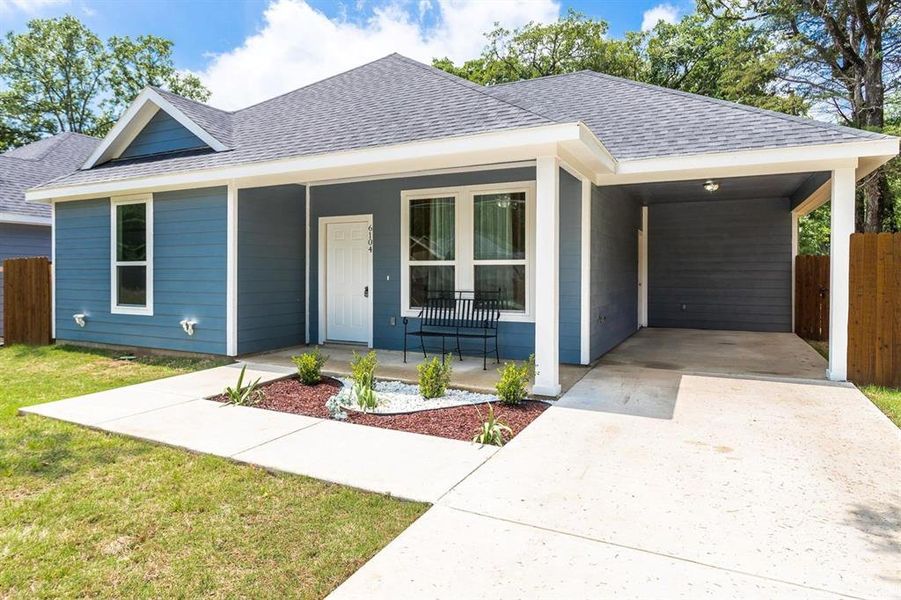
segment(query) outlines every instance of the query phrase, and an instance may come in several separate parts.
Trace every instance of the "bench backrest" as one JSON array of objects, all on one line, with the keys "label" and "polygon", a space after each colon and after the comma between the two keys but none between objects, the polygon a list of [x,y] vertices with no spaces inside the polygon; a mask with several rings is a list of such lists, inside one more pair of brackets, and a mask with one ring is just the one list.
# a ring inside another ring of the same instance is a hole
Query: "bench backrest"
[{"label": "bench backrest", "polygon": [[420,317],[423,326],[461,328],[496,329],[501,307],[500,292],[479,292],[455,290],[451,291],[427,291],[426,303],[421,312]]}]

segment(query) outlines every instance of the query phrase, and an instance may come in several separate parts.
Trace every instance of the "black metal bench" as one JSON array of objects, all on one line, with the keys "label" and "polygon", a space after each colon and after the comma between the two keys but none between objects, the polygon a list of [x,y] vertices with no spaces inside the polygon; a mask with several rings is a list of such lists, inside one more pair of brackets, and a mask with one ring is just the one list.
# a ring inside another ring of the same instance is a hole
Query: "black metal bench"
[{"label": "black metal bench", "polygon": [[[426,292],[426,301],[418,316],[418,330],[408,331],[409,318],[404,318],[404,360],[406,364],[407,346],[407,337],[412,336],[419,336],[423,355],[427,358],[425,338],[442,338],[442,356],[446,352],[445,339],[451,338],[456,340],[456,352],[462,362],[461,339],[483,339],[483,369],[487,370],[487,356],[490,350],[494,351],[497,363],[500,363],[497,336],[497,327],[501,312],[500,292],[455,291],[444,291]],[[488,345],[489,340],[493,340],[494,346],[492,350]]]}]

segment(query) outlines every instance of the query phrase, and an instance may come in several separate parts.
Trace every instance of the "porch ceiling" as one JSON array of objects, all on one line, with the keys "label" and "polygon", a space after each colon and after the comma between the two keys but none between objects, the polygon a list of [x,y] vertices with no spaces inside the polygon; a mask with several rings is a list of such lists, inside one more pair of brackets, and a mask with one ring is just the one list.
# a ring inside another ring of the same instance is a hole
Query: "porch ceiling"
[{"label": "porch ceiling", "polygon": [[809,188],[808,182],[815,183],[814,189],[829,179],[829,172],[802,172],[797,173],[742,177],[712,178],[720,187],[714,192],[708,192],[703,188],[706,179],[624,185],[620,187],[643,205],[718,200],[724,201],[745,199],[786,197],[791,198],[803,187]]}]

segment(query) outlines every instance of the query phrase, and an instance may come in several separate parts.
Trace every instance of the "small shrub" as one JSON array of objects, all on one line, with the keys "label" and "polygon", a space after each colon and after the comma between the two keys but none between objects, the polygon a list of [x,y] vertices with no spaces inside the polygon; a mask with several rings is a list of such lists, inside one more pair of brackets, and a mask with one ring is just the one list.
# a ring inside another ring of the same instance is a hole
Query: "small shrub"
[{"label": "small shrub", "polygon": [[501,376],[496,385],[496,392],[499,400],[503,403],[509,405],[514,405],[519,404],[526,398],[528,383],[534,371],[534,355],[531,355],[527,361],[520,366],[515,363],[505,363],[504,368],[499,370]]},{"label": "small shrub", "polygon": [[291,358],[297,368],[299,379],[304,385],[311,386],[318,384],[321,380],[321,370],[328,359],[328,356],[322,355],[318,347],[313,350]]},{"label": "small shrub", "polygon": [[512,429],[508,426],[497,419],[493,411],[493,407],[490,403],[488,406],[488,416],[481,426],[477,435],[473,438],[473,442],[479,444],[501,446],[504,444],[504,435],[512,435]]},{"label": "small shrub", "polygon": [[354,383],[353,387],[354,395],[359,406],[364,412],[375,408],[378,403],[378,398],[374,388],[375,384],[374,373],[378,363],[375,351],[371,351],[364,355],[358,354],[354,351],[351,363],[351,376]]},{"label": "small shrub", "polygon": [[423,398],[430,399],[441,397],[445,395],[446,389],[450,382],[452,371],[453,355],[449,354],[441,358],[435,356],[430,360],[426,360],[419,364],[417,368],[419,376],[419,391]]},{"label": "small shrub", "polygon": [[262,391],[257,389],[260,379],[259,378],[245,386],[243,384],[246,368],[245,364],[241,370],[235,387],[226,387],[225,394],[229,403],[234,405],[245,406],[252,406],[258,402],[262,396]]}]

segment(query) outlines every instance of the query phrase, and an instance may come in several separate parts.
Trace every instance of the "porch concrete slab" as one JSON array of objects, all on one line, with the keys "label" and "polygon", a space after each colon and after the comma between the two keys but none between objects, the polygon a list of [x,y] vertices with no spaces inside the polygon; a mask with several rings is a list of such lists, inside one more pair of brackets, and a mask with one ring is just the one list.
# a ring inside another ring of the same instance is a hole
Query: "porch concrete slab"
[{"label": "porch concrete slab", "polygon": [[208,400],[194,400],[183,403],[103,423],[102,428],[109,431],[197,451],[228,457],[318,423],[321,419],[246,407],[228,405]]},{"label": "porch concrete slab", "polygon": [[[494,393],[496,383],[499,377],[498,369],[503,366],[504,358],[498,365],[489,357],[487,370],[483,370],[481,357],[465,355],[463,361],[454,360],[451,381],[452,387],[485,393]],[[423,360],[421,352],[412,350],[408,352],[407,364],[403,362],[403,353],[399,351],[377,349],[379,364],[376,372],[377,378],[404,381],[415,385],[418,381],[417,367]],[[364,353],[369,351],[367,347],[346,345],[328,344],[320,347],[323,353],[328,355],[329,359],[323,368],[323,372],[336,377],[350,376],[350,363],[354,351]],[[293,368],[291,357],[311,350],[314,346],[300,346],[266,353],[251,355],[242,358],[250,365],[259,368]],[[560,379],[561,387],[564,392],[570,388],[590,370],[589,366],[573,365],[560,365]],[[436,355],[430,352],[429,358]]]},{"label": "porch concrete slab", "polygon": [[96,426],[109,421],[162,408],[194,399],[190,394],[169,390],[154,390],[136,386],[120,388],[23,408],[21,413],[34,414],[90,426]]},{"label": "porch concrete slab", "polygon": [[[601,365],[472,475],[442,499],[441,505],[715,567],[839,594],[870,598],[898,597],[901,586],[901,486],[896,462],[901,454],[901,432],[852,386],[676,374],[661,376],[657,369],[636,370],[627,388],[633,398],[665,400],[672,393],[672,418],[648,418],[639,411],[605,410],[612,404],[627,404],[629,399],[612,397],[618,383],[605,381],[607,366]],[[614,378],[626,378],[621,369]]]},{"label": "porch concrete slab", "polygon": [[436,505],[333,592],[328,598],[335,600],[394,598],[527,598],[534,599],[583,598],[733,598],[737,599],[782,598],[834,599],[840,597],[831,593],[680,560],[672,557],[623,547]]},{"label": "porch concrete slab", "polygon": [[417,501],[434,502],[495,453],[497,448],[431,436],[332,421],[322,421],[315,425],[236,455],[235,459],[279,470],[303,475]]},{"label": "porch concrete slab", "polygon": [[[209,397],[222,393],[226,386],[234,386],[236,382],[244,363],[235,363],[223,366],[151,381],[130,387],[149,390],[182,393],[189,393],[195,398]],[[259,378],[261,384],[281,378],[296,372],[295,368],[258,368],[253,365],[247,365],[244,382],[246,384]]]}]

